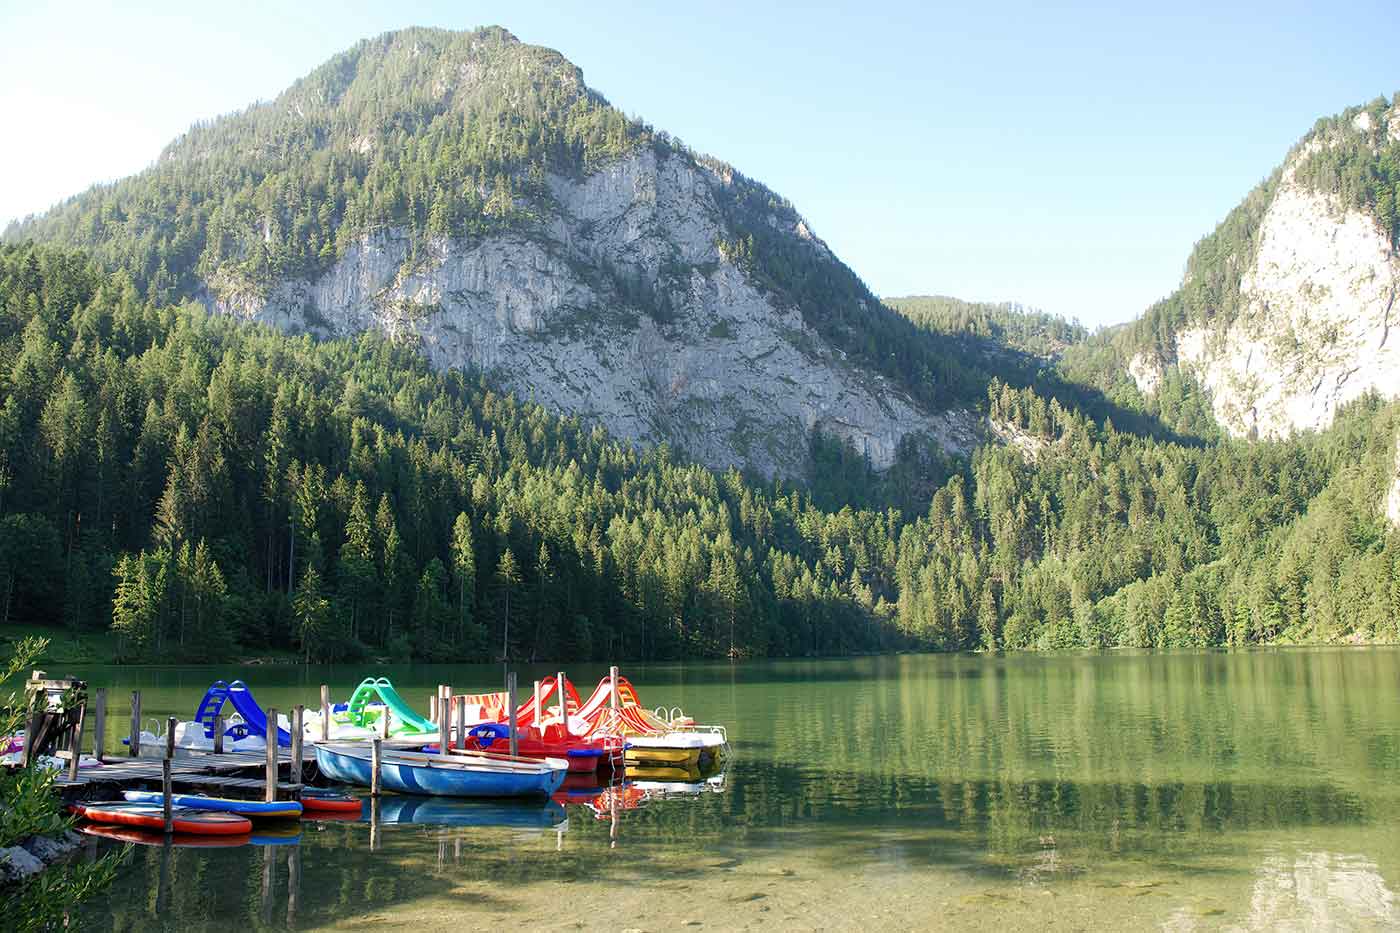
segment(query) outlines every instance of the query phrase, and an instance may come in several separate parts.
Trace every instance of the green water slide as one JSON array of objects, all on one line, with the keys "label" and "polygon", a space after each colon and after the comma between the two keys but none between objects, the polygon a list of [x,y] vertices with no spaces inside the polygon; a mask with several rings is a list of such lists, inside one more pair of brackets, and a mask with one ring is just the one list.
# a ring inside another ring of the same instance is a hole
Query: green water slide
[{"label": "green water slide", "polygon": [[407,704],[397,692],[388,678],[365,678],[356,688],[349,702],[346,715],[350,723],[363,728],[373,728],[375,717],[367,708],[376,698],[391,713],[391,734],[432,734],[438,731],[437,725],[422,717]]}]

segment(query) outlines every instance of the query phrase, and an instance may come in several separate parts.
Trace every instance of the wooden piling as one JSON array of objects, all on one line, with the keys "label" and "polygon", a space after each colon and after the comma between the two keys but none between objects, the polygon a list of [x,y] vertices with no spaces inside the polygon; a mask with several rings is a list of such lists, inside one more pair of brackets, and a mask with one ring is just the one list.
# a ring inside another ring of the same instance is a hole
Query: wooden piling
[{"label": "wooden piling", "polygon": [[618,666],[611,666],[609,670],[610,688],[610,708],[615,711],[619,709],[620,703],[618,687]]},{"label": "wooden piling", "polygon": [[321,733],[321,742],[328,742],[330,737],[331,705],[329,695],[329,690],[326,684],[320,685]]},{"label": "wooden piling", "polygon": [[441,754],[448,754],[450,746],[451,714],[452,706],[452,689],[449,684],[441,687],[442,693],[439,705],[440,718],[438,719],[439,749]]},{"label": "wooden piling", "polygon": [[302,784],[303,754],[304,705],[299,704],[294,707],[291,722],[291,746],[290,783],[297,785]]},{"label": "wooden piling", "polygon": [[214,717],[212,728],[213,730],[213,753],[217,755],[223,754],[224,750],[224,724],[222,715],[220,714]]},{"label": "wooden piling", "polygon": [[138,757],[140,753],[140,734],[141,694],[139,690],[131,692],[131,724],[128,748],[129,757]]},{"label": "wooden piling", "polygon": [[175,732],[178,721],[177,717],[171,716],[167,718],[167,728],[165,746],[165,758],[169,759],[174,757],[175,749]]},{"label": "wooden piling", "polygon": [[106,709],[106,688],[99,688],[95,691],[94,746],[94,757],[100,763],[104,762],[105,747]]},{"label": "wooden piling", "polygon": [[567,707],[565,696],[565,674],[561,671],[556,674],[556,690],[558,701],[559,717],[566,736],[569,735]]},{"label": "wooden piling", "polygon": [[518,755],[517,717],[516,700],[517,674],[512,671],[507,674],[507,702],[509,713],[509,720],[508,725],[510,736],[509,740],[510,748],[510,753],[513,757]]},{"label": "wooden piling", "polygon": [[381,791],[382,739],[376,737],[372,743],[372,759],[371,798],[379,798]]},{"label": "wooden piling", "polygon": [[457,697],[454,702],[455,706],[457,725],[457,738],[458,748],[465,748],[466,724],[466,703],[464,697]]},{"label": "wooden piling", "polygon": [[386,706],[380,720],[380,730],[381,738],[387,740],[390,735],[390,714]]},{"label": "wooden piling", "polygon": [[441,685],[438,686],[438,695],[430,697],[429,706],[429,721],[436,723],[439,719],[438,708],[441,695]]},{"label": "wooden piling", "polygon": [[164,832],[168,835],[174,832],[172,805],[172,760],[167,757],[162,760],[162,799]]},{"label": "wooden piling", "polygon": [[534,681],[533,706],[535,713],[535,718],[537,723],[543,720],[543,714],[541,692],[542,682],[538,679]]},{"label": "wooden piling", "polygon": [[79,762],[82,752],[82,742],[85,716],[86,712],[86,702],[79,705],[76,721],[71,731],[70,750],[71,756],[69,764],[69,781],[76,781],[78,777]]},{"label": "wooden piling", "polygon": [[23,765],[27,768],[31,765],[37,753],[36,740],[38,732],[41,713],[30,709],[26,722],[25,740],[23,754]]},{"label": "wooden piling", "polygon": [[266,713],[266,733],[265,738],[266,746],[265,801],[272,802],[276,801],[279,766],[277,712],[275,708],[267,708]]}]

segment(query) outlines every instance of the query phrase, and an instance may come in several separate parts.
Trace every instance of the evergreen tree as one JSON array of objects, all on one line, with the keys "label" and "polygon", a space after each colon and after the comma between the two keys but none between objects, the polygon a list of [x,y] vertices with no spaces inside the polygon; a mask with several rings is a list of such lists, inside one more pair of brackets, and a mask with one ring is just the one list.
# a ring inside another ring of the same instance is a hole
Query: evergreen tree
[{"label": "evergreen tree", "polygon": [[501,597],[503,612],[502,649],[501,660],[510,660],[510,615],[512,594],[522,581],[517,563],[510,548],[506,548],[500,558],[495,574]]},{"label": "evergreen tree", "polygon": [[474,545],[470,520],[465,512],[459,512],[454,522],[452,536],[451,560],[454,578],[457,585],[457,602],[458,642],[463,643],[473,625],[476,579]]}]

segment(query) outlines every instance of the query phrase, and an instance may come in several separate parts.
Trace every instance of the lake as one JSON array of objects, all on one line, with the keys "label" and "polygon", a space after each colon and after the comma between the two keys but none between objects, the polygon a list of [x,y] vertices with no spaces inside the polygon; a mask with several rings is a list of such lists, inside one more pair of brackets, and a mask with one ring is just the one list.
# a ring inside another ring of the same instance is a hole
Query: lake
[{"label": "lake", "polygon": [[[364,822],[305,823],[300,834],[233,849],[136,848],[110,892],[80,908],[77,927],[95,930],[189,930],[359,928],[469,930],[508,924],[526,929],[1145,929],[1395,929],[1400,919],[1400,648],[1226,652],[897,657],[624,667],[647,706],[680,706],[699,720],[727,725],[734,750],[727,768],[694,795],[617,795],[619,806],[386,801],[377,829]],[[52,668],[110,690],[110,734],[123,735],[129,690],[142,689],[145,717],[190,716],[211,679],[242,677],[264,706],[315,705],[320,682],[340,701],[364,675],[384,673],[423,713],[437,682],[450,682],[458,692],[500,689],[501,668],[419,665],[402,667]],[[584,696],[606,671],[595,664],[566,668]],[[522,689],[554,668],[518,666]]]}]

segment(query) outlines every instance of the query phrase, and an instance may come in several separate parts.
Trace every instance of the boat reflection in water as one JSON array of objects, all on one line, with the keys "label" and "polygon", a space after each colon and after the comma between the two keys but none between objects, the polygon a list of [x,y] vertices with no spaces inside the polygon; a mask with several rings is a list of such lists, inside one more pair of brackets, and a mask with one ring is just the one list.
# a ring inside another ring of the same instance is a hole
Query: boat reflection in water
[{"label": "boat reflection in water", "polygon": [[[450,827],[495,827],[533,829],[552,829],[567,828],[567,817],[564,807],[554,801],[469,800],[401,795],[379,798],[377,819],[381,824],[396,825],[411,824]],[[366,805],[366,817],[371,817],[372,806]]]}]

